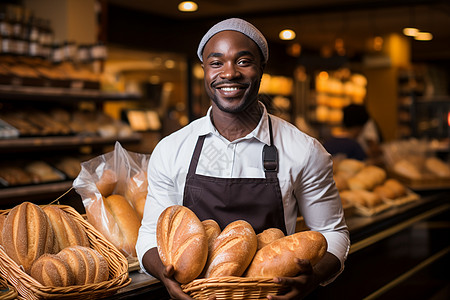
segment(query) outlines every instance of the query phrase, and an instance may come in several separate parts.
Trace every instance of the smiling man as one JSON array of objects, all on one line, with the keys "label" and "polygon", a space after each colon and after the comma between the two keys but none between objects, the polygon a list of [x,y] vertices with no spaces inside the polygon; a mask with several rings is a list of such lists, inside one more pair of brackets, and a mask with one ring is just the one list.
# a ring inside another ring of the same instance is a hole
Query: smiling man
[{"label": "smiling man", "polygon": [[269,296],[270,299],[302,299],[319,285],[332,281],[343,269],[350,243],[341,203],[333,178],[331,157],[317,140],[305,134],[289,123],[268,113],[264,106],[258,99],[259,86],[268,57],[268,45],[262,33],[251,24],[241,19],[232,18],[220,22],[212,27],[201,40],[197,52],[204,70],[205,89],[212,102],[208,114],[161,140],[151,155],[148,171],[148,193],[143,220],[136,249],[142,269],[161,280],[173,299],[190,299],[173,278],[174,270],[172,266],[163,266],[156,247],[156,226],[159,215],[168,206],[183,205],[191,209],[201,220],[214,219],[222,228],[236,220],[247,220],[258,234],[268,228],[278,228],[288,235],[295,232],[297,215],[300,210],[309,229],[321,232],[328,241],[328,252],[313,268],[308,260],[295,261],[304,271],[291,278],[274,278],[274,281],[289,286],[286,295]]}]

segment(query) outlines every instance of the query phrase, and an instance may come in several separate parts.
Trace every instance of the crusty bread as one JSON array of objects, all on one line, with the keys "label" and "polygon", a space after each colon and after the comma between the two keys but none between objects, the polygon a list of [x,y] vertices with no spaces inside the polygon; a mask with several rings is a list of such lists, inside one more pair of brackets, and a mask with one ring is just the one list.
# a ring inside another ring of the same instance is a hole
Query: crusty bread
[{"label": "crusty bread", "polygon": [[3,247],[10,258],[23,267],[26,273],[30,272],[31,266],[35,260],[45,253],[55,253],[57,248],[55,247],[56,241],[54,233],[48,217],[38,205],[28,202],[24,202],[11,209],[6,219],[3,227],[2,236]]},{"label": "crusty bread", "polygon": [[6,215],[0,215],[0,245],[2,245],[2,231],[4,223],[6,219]]},{"label": "crusty bread", "polygon": [[216,238],[218,237],[221,232],[220,226],[219,226],[217,222],[211,219],[207,219],[207,220],[202,221],[202,223],[205,229],[206,234],[208,241],[208,252],[212,251],[212,247],[214,243]]},{"label": "crusty bread", "polygon": [[386,180],[383,185],[390,189],[394,192],[394,198],[396,198],[404,196],[407,194],[407,190],[404,184],[403,184],[396,179],[392,178],[390,178]]},{"label": "crusty bread", "polygon": [[258,250],[278,239],[284,237],[285,235],[281,229],[277,228],[269,228],[258,234],[257,235],[257,250]]},{"label": "crusty bread", "polygon": [[208,260],[205,269],[205,277],[241,276],[250,263],[256,252],[257,246],[257,240],[255,232],[251,225],[247,222],[243,220],[237,220],[227,225],[221,233],[216,239],[212,248],[212,252],[208,256]]},{"label": "crusty bread", "polygon": [[99,191],[103,197],[107,197],[112,194],[117,184],[118,179],[116,174],[113,170],[109,169],[106,169],[102,174],[99,179],[96,183],[96,185]]},{"label": "crusty bread", "polygon": [[104,257],[92,248],[80,246],[72,246],[63,249],[56,255],[67,262],[74,276],[76,285],[81,285],[101,282],[107,280],[109,275],[109,269],[108,264]]},{"label": "crusty bread", "polygon": [[78,223],[70,216],[57,206],[51,205],[43,207],[43,211],[47,214],[55,234],[58,246],[58,251],[70,246],[79,245],[89,247],[89,241],[85,232],[80,224]]},{"label": "crusty bread", "polygon": [[175,272],[174,277],[180,283],[187,283],[198,277],[204,268],[208,254],[208,243],[205,229],[202,223],[195,214],[189,208],[178,205],[167,207],[158,218],[157,227],[157,244],[158,252],[162,262],[166,266],[173,265]]},{"label": "crusty bread", "polygon": [[69,286],[74,284],[75,282],[74,276],[71,271],[68,264],[61,258],[54,254],[43,254],[36,260],[31,267],[30,275],[43,285],[48,286],[64,287]]},{"label": "crusty bread", "polygon": [[111,195],[103,200],[107,210],[113,218],[113,222],[118,226],[113,230],[114,234],[110,235],[111,241],[114,244],[126,255],[130,255],[136,257],[136,253],[135,246],[137,241],[140,224],[140,220],[136,212],[127,200],[122,195]]},{"label": "crusty bread", "polygon": [[300,270],[299,266],[295,262],[295,258],[311,260],[310,261],[313,266],[325,255],[327,248],[327,242],[325,238],[321,233],[314,231],[303,231],[279,239],[257,251],[250,265],[243,276],[248,277],[291,277],[296,275]]}]

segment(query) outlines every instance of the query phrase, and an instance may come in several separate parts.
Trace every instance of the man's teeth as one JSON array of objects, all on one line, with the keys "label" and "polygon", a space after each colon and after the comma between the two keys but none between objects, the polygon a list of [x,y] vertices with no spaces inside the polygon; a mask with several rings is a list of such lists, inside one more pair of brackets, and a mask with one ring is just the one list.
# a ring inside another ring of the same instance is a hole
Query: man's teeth
[{"label": "man's teeth", "polygon": [[226,91],[235,91],[239,89],[236,87],[224,87],[222,88],[221,89],[221,90]]}]

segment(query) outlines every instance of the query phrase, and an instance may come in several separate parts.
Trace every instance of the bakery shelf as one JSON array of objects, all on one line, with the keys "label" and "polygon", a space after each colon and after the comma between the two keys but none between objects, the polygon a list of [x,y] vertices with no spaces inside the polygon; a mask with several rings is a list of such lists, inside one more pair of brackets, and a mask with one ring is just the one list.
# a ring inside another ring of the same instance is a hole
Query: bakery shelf
[{"label": "bakery shelf", "polygon": [[0,190],[0,202],[2,206],[15,205],[16,200],[22,199],[28,199],[28,201],[33,201],[40,198],[40,196],[45,196],[53,194],[57,195],[61,195],[67,191],[72,187],[72,181],[62,181],[60,182],[46,183],[33,185],[21,186],[2,188]]},{"label": "bakery shelf", "polygon": [[80,136],[66,136],[44,137],[36,137],[24,138],[24,137],[13,139],[4,139],[0,140],[0,153],[10,153],[13,151],[27,152],[35,150],[42,150],[64,148],[82,146],[105,145],[112,145],[116,141],[123,143],[137,143],[141,141],[141,136],[139,133],[135,133],[128,137],[123,137],[119,138],[115,137]]},{"label": "bakery shelf", "polygon": [[0,85],[0,100],[40,101],[54,101],[58,102],[65,101],[93,101],[97,102],[129,100],[138,100],[140,95],[135,94],[116,92],[110,92],[99,90],[83,89],[59,87],[40,87],[28,86]]}]

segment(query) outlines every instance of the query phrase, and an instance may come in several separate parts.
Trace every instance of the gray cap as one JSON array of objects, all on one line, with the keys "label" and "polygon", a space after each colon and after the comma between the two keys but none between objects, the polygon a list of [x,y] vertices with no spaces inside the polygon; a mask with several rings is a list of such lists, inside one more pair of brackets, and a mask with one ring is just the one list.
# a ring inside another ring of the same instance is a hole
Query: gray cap
[{"label": "gray cap", "polygon": [[222,31],[230,30],[240,32],[242,33],[251,39],[257,44],[261,51],[264,58],[264,62],[266,63],[268,59],[268,45],[266,40],[262,33],[253,25],[246,21],[238,18],[231,18],[222,21],[213,26],[208,31],[203,37],[198,47],[197,54],[201,62],[203,62],[202,55],[204,47],[211,37],[218,33]]}]

